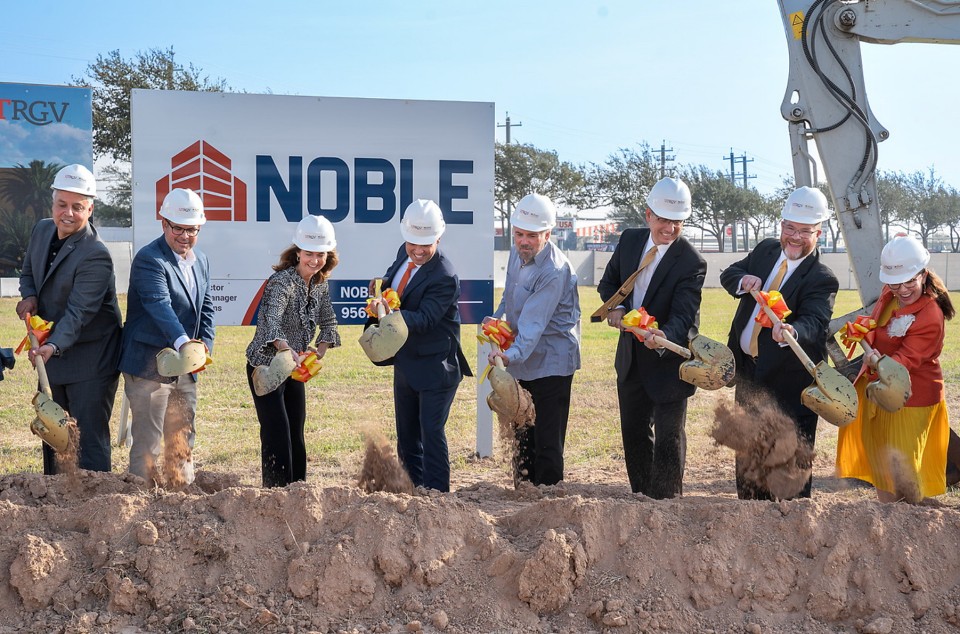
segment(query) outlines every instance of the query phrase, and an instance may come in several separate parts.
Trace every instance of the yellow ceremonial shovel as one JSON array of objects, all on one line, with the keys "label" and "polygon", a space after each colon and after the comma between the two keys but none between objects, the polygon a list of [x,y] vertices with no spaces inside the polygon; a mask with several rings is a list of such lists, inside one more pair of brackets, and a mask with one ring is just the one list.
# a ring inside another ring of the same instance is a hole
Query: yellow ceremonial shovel
[{"label": "yellow ceremonial shovel", "polygon": [[[814,383],[801,392],[801,402],[807,407],[828,422],[839,427],[845,426],[855,419],[858,406],[858,398],[854,386],[841,374],[824,360],[815,365],[791,333],[787,331],[782,331],[784,339],[801,362],[814,379]],[[773,324],[782,324],[780,319],[755,289],[751,294],[761,307]]]}]

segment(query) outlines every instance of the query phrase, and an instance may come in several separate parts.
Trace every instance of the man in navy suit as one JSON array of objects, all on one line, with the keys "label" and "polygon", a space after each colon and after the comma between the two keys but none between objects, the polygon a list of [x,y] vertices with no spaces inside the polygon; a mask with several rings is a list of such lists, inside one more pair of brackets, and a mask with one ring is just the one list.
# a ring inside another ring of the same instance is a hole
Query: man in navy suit
[{"label": "man in navy suit", "polygon": [[[463,376],[473,376],[460,346],[459,281],[451,262],[439,251],[439,242],[445,228],[442,212],[433,201],[417,199],[406,208],[400,227],[405,244],[399,249],[396,259],[383,278],[383,284],[397,290],[400,300],[400,311],[409,331],[408,339],[393,358],[395,411],[399,457],[415,485],[445,491],[450,489],[450,472],[445,426],[457,388]],[[381,299],[385,309],[389,310],[386,301]]]},{"label": "man in navy suit", "polygon": [[210,294],[210,272],[207,256],[194,248],[202,225],[206,222],[201,198],[191,190],[175,189],[165,197],[160,213],[163,235],[139,250],[132,263],[122,350],[119,368],[124,374],[125,392],[132,410],[130,472],[147,479],[157,479],[155,469],[162,445],[166,446],[164,467],[167,483],[174,487],[190,484],[194,479],[192,455],[195,434],[194,423],[197,401],[196,374],[188,372],[175,376],[164,376],[158,370],[157,355],[166,347],[183,353],[198,340],[211,351],[215,332],[213,306]]},{"label": "man in navy suit", "polygon": [[[770,398],[795,422],[800,438],[814,446],[818,416],[801,403],[801,393],[813,380],[792,349],[786,346],[780,327],[760,328],[754,320],[760,307],[749,291],[779,290],[791,312],[781,329],[791,332],[814,364],[825,359],[829,323],[839,282],[833,272],[819,260],[818,239],[821,233],[821,224],[830,214],[825,196],[816,188],[800,187],[789,196],[782,211],[780,238],[762,240],[747,257],[721,271],[720,282],[727,292],[740,300],[730,331],[728,345],[736,360],[736,401],[747,407]],[[763,490],[742,478],[742,465],[737,462],[737,495],[742,499],[773,499],[769,491]],[[798,497],[811,497],[811,477]]]},{"label": "man in navy suit", "polygon": [[[684,221],[692,212],[690,189],[679,179],[663,178],[652,187],[647,198],[646,221],[649,228],[624,231],[598,285],[598,292],[605,305],[592,316],[596,320],[606,318],[609,326],[620,329],[625,312],[642,307],[657,320],[658,327],[647,328],[651,332],[683,346],[697,334],[702,287],[706,271],[706,262],[688,241],[680,235]],[[666,351],[650,337],[640,341],[632,332],[621,330],[615,360],[622,435],[626,468],[632,490],[657,499],[670,498],[681,495],[686,451],[685,423],[687,400],[695,391],[695,387],[679,379],[680,356]]]},{"label": "man in navy suit", "polygon": [[[15,310],[22,320],[28,312],[54,323],[50,336],[38,349],[30,352],[30,358],[41,357],[46,367],[54,401],[63,407],[76,421],[80,432],[78,466],[87,470],[111,471],[111,452],[109,424],[119,379],[116,367],[121,341],[121,314],[117,302],[113,262],[108,250],[89,221],[93,212],[96,185],[92,172],[80,165],[69,165],[59,171],[54,179],[52,219],[41,219],[33,229],[20,278],[21,300]],[[57,474],[54,450],[43,443],[44,474]]]}]

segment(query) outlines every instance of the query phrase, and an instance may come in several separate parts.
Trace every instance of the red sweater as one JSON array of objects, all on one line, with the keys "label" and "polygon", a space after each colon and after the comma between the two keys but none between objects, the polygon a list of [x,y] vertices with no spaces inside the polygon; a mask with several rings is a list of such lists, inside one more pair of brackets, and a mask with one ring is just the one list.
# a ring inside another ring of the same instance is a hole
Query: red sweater
[{"label": "red sweater", "polygon": [[[942,369],[939,361],[944,339],[944,315],[934,298],[923,294],[915,303],[895,309],[886,324],[877,327],[873,334],[874,338],[872,345],[880,353],[888,356],[900,363],[909,371],[912,393],[905,406],[910,407],[922,407],[936,404],[944,398],[944,385]],[[892,291],[885,286],[871,316],[879,323],[879,317],[894,298]],[[890,323],[896,324],[894,331],[901,330],[901,336],[890,336]],[[864,363],[861,374],[868,368]],[[906,325],[912,315],[913,321]],[[871,379],[876,378],[871,371]]]}]

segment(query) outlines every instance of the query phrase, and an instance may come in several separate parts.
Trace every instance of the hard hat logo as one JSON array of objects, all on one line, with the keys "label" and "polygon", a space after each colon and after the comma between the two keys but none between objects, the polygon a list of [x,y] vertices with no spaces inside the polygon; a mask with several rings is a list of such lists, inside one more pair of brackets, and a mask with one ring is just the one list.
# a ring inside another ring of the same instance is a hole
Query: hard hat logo
[{"label": "hard hat logo", "polygon": [[647,206],[653,213],[662,218],[677,221],[684,221],[692,214],[692,199],[689,188],[682,180],[670,177],[666,177],[658,181],[651,189],[646,201]]},{"label": "hard hat logo", "polygon": [[336,246],[335,234],[333,226],[326,218],[313,215],[309,215],[300,220],[294,235],[293,242],[300,249],[313,252],[329,252],[334,250]]},{"label": "hard hat logo", "polygon": [[511,217],[511,224],[517,228],[528,231],[540,232],[552,229],[556,224],[556,209],[550,198],[539,194],[529,194],[520,200]]},{"label": "hard hat logo", "polygon": [[96,183],[93,174],[84,166],[77,164],[72,164],[65,167],[58,171],[52,184],[51,189],[72,192],[92,197],[96,195]]},{"label": "hard hat logo", "polygon": [[442,212],[438,205],[432,201],[423,199],[418,199],[409,204],[405,210],[400,226],[401,234],[405,242],[420,245],[427,245],[434,244],[445,231],[445,223]]},{"label": "hard hat logo", "polygon": [[831,216],[826,197],[820,190],[812,187],[804,186],[793,191],[786,200],[781,213],[782,220],[812,225],[818,224]]},{"label": "hard hat logo", "polygon": [[886,284],[898,284],[903,283],[915,277],[926,268],[930,260],[930,254],[920,241],[910,236],[897,236],[884,246],[880,259],[881,264],[879,276],[880,281]]},{"label": "hard hat logo", "polygon": [[206,222],[202,200],[198,194],[191,190],[178,188],[172,190],[165,198],[160,210],[161,217],[178,224],[199,226]]}]

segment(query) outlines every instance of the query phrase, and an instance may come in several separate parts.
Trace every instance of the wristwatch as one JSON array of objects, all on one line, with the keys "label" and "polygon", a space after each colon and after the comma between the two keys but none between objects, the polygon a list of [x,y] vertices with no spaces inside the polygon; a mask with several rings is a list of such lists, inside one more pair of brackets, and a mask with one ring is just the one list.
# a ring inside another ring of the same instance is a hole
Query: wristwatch
[{"label": "wristwatch", "polygon": [[43,345],[48,345],[52,347],[54,351],[52,355],[54,357],[60,357],[61,355],[61,350],[57,344],[51,342],[47,342]]}]

